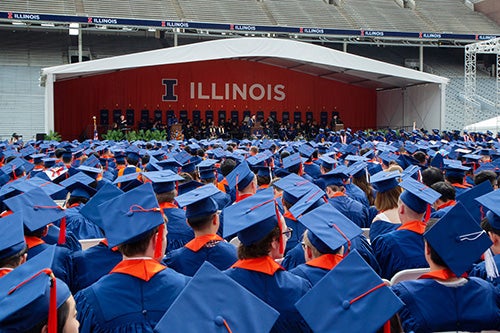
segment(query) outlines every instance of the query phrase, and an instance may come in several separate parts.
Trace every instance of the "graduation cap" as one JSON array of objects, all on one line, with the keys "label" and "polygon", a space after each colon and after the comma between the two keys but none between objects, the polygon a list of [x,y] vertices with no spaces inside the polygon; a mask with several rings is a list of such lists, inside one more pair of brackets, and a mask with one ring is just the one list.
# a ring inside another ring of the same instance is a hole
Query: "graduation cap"
[{"label": "graduation cap", "polygon": [[368,163],[365,162],[360,160],[348,167],[347,171],[349,175],[357,178],[362,177],[366,177],[366,171],[368,167]]},{"label": "graduation cap", "polygon": [[38,164],[44,162],[41,160],[47,156],[47,155],[43,153],[39,153],[41,154],[35,154],[31,155],[34,164]]},{"label": "graduation cap", "polygon": [[[329,272],[304,296],[295,304],[296,307],[313,331],[317,333],[328,332],[376,332],[388,320],[402,308],[404,304],[385,284],[359,254],[355,249]],[[344,281],[349,281],[348,286],[344,285]]]},{"label": "graduation cap", "polygon": [[138,173],[133,173],[124,175],[116,178],[113,182],[113,184],[119,184],[118,186],[124,191],[128,191],[136,187],[141,185],[143,183],[141,180],[142,172],[136,172]]},{"label": "graduation cap", "polygon": [[[65,217],[64,211],[40,188],[35,187],[35,188],[27,192],[5,200],[4,202],[14,213],[21,212],[22,214],[24,224],[29,231],[35,231],[49,224]],[[63,228],[61,228],[61,232],[63,232]]]},{"label": "graduation cap", "polygon": [[401,174],[401,177],[403,180],[409,177],[414,178],[412,179],[418,180],[419,176],[418,172],[420,171],[420,167],[416,165],[410,165],[412,166],[408,166],[406,169],[405,168]]},{"label": "graduation cap", "polygon": [[303,161],[299,153],[295,153],[283,159],[282,164],[283,162],[283,168],[288,170],[289,169],[302,163]]},{"label": "graduation cap", "polygon": [[466,171],[470,170],[470,167],[467,167],[462,165],[458,163],[455,163],[451,164],[447,164],[444,169],[445,169],[445,173],[447,176],[456,177],[464,177]]},{"label": "graduation cap", "polygon": [[236,234],[243,245],[248,246],[254,244],[262,239],[268,234],[277,226],[281,226],[278,219],[279,213],[271,188],[270,191],[261,191],[243,200],[225,208],[224,209],[224,222],[223,233],[224,237]]},{"label": "graduation cap", "polygon": [[246,161],[243,161],[230,172],[226,177],[226,179],[230,187],[240,191],[246,188],[254,179],[255,175],[250,169]]},{"label": "graduation cap", "polygon": [[[69,181],[64,185],[69,192],[71,197],[79,197],[88,199],[93,196],[96,192],[96,189],[93,188],[89,186],[77,178],[73,178],[74,176],[73,176],[69,178],[65,181]],[[75,175],[76,177],[79,173]]]},{"label": "graduation cap", "polygon": [[289,210],[292,215],[297,218],[309,211],[314,209],[326,203],[326,193],[317,186],[312,184],[309,191],[302,196]]},{"label": "graduation cap", "polygon": [[45,168],[52,168],[55,164],[57,161],[57,159],[56,158],[46,157],[47,158],[42,158],[43,163]]},{"label": "graduation cap", "polygon": [[216,178],[216,172],[215,165],[217,162],[217,160],[211,159],[206,159],[199,163],[197,167],[198,167],[198,171],[200,178],[200,179],[204,180],[207,179]]},{"label": "graduation cap", "polygon": [[11,161],[2,167],[0,170],[4,173],[15,179],[15,178],[19,176],[24,172],[26,171],[25,166],[25,161],[20,158],[16,158]]},{"label": "graduation cap", "polygon": [[[155,328],[155,332],[161,333],[172,332],[202,332],[211,333],[234,332],[242,333],[259,332],[269,332],[279,316],[278,312],[232,279],[218,270],[210,262],[205,262],[189,282],[159,322]],[[197,314],[195,316],[187,315],[193,313]],[[224,296],[231,295],[231,297]]]},{"label": "graduation cap", "polygon": [[416,213],[421,214],[425,212],[427,208],[427,204],[432,205],[435,201],[441,197],[441,194],[429,187],[417,181],[412,178],[407,178],[399,184],[402,188],[406,190],[401,193],[400,198],[402,202]]},{"label": "graduation cap", "polygon": [[458,276],[469,270],[472,266],[492,244],[492,243],[486,232],[476,223],[465,207],[461,202],[457,202],[451,209],[428,230],[424,233],[424,237],[431,246],[439,255],[451,270]]},{"label": "graduation cap", "polygon": [[349,179],[349,170],[346,166],[342,165],[341,165],[327,173],[320,176],[324,180],[325,184],[325,186],[333,185],[340,186],[344,186],[347,179]]},{"label": "graduation cap", "polygon": [[484,216],[483,210],[481,204],[477,201],[475,199],[488,194],[494,190],[489,181],[485,181],[467,190],[456,197],[456,201],[462,203],[473,218],[479,225]]},{"label": "graduation cap", "polygon": [[365,162],[369,160],[368,158],[363,156],[357,155],[349,155],[345,157],[345,160],[349,162],[349,164],[360,161]]},{"label": "graduation cap", "polygon": [[133,145],[130,145],[125,151],[127,158],[138,160],[140,159],[140,150],[137,146]]},{"label": "graduation cap", "polygon": [[212,184],[208,184],[176,197],[176,201],[180,207],[186,207],[186,218],[189,219],[210,215],[214,213],[219,209],[218,205],[212,196],[220,192],[218,188]]},{"label": "graduation cap", "polygon": [[23,332],[30,331],[34,326],[43,321],[48,319],[48,332],[53,333],[57,332],[57,309],[64,304],[71,294],[67,285],[62,281],[56,278],[50,269],[54,260],[55,245],[45,250],[29,261],[18,267],[2,278],[0,285],[0,325],[2,331],[9,332]]},{"label": "graduation cap", "polygon": [[193,156],[188,153],[184,150],[178,153],[179,154],[174,155],[174,158],[183,165],[189,162],[193,157]]},{"label": "graduation cap", "polygon": [[68,191],[62,186],[51,182],[46,180],[39,177],[33,177],[29,179],[26,181],[30,184],[34,185],[34,186],[42,188],[46,194],[52,197],[64,192],[64,194]]},{"label": "graduation cap", "polygon": [[387,172],[385,171],[381,171],[370,177],[370,182],[375,189],[379,192],[383,193],[388,191],[398,186],[399,184],[399,178],[401,177],[401,173],[398,171]]},{"label": "graduation cap", "polygon": [[333,169],[337,162],[336,160],[328,156],[322,156],[318,159],[321,161],[321,165],[324,169],[328,169],[329,170]]},{"label": "graduation cap", "polygon": [[153,184],[153,188],[156,194],[174,191],[176,182],[184,180],[184,178],[173,172],[169,170],[158,171],[146,172],[142,174],[145,177],[150,180]]},{"label": "graduation cap", "polygon": [[15,195],[25,192],[27,192],[37,187],[25,179],[18,179],[6,184],[0,188],[0,197],[14,196]]},{"label": "graduation cap", "polygon": [[[495,229],[500,230],[500,204],[499,206],[500,198],[500,190],[496,190],[490,192],[475,199],[478,202],[489,210],[486,214],[486,218],[488,219],[488,223]],[[484,182],[487,183],[489,182]]]},{"label": "graduation cap", "polygon": [[431,166],[441,169],[442,171],[444,167],[443,155],[440,153],[436,153],[436,154],[432,159],[430,163],[430,167]]},{"label": "graduation cap", "polygon": [[163,160],[155,163],[165,170],[170,170],[176,173],[178,173],[182,165],[180,162],[173,158],[171,159]]},{"label": "graduation cap", "polygon": [[298,200],[312,189],[313,189],[315,185],[303,178],[295,174],[291,174],[274,183],[274,185],[283,191],[283,200],[291,204],[295,204]]},{"label": "graduation cap", "polygon": [[85,217],[91,221],[102,229],[103,229],[103,226],[100,215],[97,209],[99,205],[107,201],[115,198],[124,193],[124,192],[117,187],[109,183],[105,183],[93,197],[80,209],[80,213]]},{"label": "graduation cap", "polygon": [[[133,242],[140,239],[144,234],[158,226],[164,226],[163,217],[151,183],[146,183],[137,187],[132,190],[99,205],[97,209],[100,215],[100,219],[110,247],[114,247],[123,244]],[[158,253],[155,250],[155,257]],[[161,241],[156,242],[161,244]]]},{"label": "graduation cap", "polygon": [[18,255],[22,251],[27,248],[24,236],[23,224],[22,211],[17,213],[11,214],[2,218],[0,222],[0,260],[7,259],[15,255]]},{"label": "graduation cap", "polygon": [[307,144],[303,144],[299,146],[298,151],[300,154],[300,155],[309,159],[313,154],[315,150],[314,148]]},{"label": "graduation cap", "polygon": [[87,175],[94,178],[95,179],[97,179],[98,175],[101,174],[102,170],[100,167],[100,165],[98,168],[89,166],[87,165],[81,165],[76,169],[79,171],[81,171]]},{"label": "graduation cap", "polygon": [[314,247],[321,253],[332,253],[345,244],[350,242],[350,240],[362,234],[364,231],[334,207],[328,204],[325,204],[318,207],[304,215],[298,217],[298,219],[310,232],[308,235],[309,240]]},{"label": "graduation cap", "polygon": [[78,182],[87,186],[95,182],[95,181],[96,180],[82,172],[78,172],[72,176],[60,182],[59,185],[66,187],[70,186]]}]

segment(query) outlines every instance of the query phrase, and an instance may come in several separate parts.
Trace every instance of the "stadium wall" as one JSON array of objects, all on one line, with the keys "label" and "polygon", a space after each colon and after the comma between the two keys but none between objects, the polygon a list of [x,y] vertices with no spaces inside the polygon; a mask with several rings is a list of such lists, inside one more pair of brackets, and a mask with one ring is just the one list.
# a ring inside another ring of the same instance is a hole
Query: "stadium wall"
[{"label": "stadium wall", "polygon": [[99,110],[104,108],[109,109],[110,125],[112,121],[112,110],[116,108],[121,109],[124,114],[129,105],[135,110],[135,126],[140,119],[140,110],[146,106],[151,112],[158,107],[162,110],[173,109],[179,119],[179,110],[188,110],[188,118],[193,119],[192,110],[201,110],[201,118],[205,119],[205,110],[214,110],[214,116],[216,120],[218,110],[226,110],[226,119],[230,120],[230,110],[239,110],[239,121],[243,119],[243,110],[250,110],[252,114],[262,110],[266,119],[272,110],[277,112],[279,121],[282,121],[282,112],[289,111],[291,121],[296,111],[301,111],[304,122],[307,112],[312,112],[315,120],[319,122],[321,111],[327,111],[330,120],[332,110],[337,110],[346,125],[354,129],[375,128],[377,123],[377,95],[376,90],[358,87],[319,77],[278,67],[245,60],[213,60],[190,63],[145,67],[54,82],[54,128],[66,139],[81,138],[81,135],[92,122],[92,116],[99,116]]}]

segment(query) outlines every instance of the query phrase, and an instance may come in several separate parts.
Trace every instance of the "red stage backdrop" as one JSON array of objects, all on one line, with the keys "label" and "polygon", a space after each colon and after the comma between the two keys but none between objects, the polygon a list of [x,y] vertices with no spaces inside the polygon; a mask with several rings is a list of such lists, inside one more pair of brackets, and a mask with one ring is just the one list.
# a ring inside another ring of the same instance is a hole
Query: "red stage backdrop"
[{"label": "red stage backdrop", "polygon": [[205,119],[205,110],[214,110],[214,120],[218,119],[218,110],[226,110],[226,119],[230,120],[231,110],[238,110],[241,122],[244,110],[249,110],[253,114],[262,109],[267,120],[270,111],[276,111],[280,122],[282,111],[288,111],[292,122],[295,111],[301,111],[303,122],[306,118],[306,112],[312,112],[314,118],[319,124],[321,111],[327,111],[330,122],[332,110],[336,109],[346,126],[354,129],[365,128],[374,128],[376,124],[376,90],[361,88],[314,76],[273,66],[242,60],[216,60],[199,62],[147,67],[55,82],[54,110],[55,130],[61,134],[64,139],[80,139],[85,131],[92,126],[92,116],[96,116],[99,124],[99,109],[109,109],[109,124],[113,124],[113,109],[121,109],[124,115],[129,106],[135,110],[135,127],[140,120],[140,113],[144,106],[150,110],[150,119],[158,105],[163,112],[163,122],[167,122],[165,111],[172,108],[179,119],[179,110],[188,110],[188,116],[192,120],[192,110],[201,110],[201,118]]}]

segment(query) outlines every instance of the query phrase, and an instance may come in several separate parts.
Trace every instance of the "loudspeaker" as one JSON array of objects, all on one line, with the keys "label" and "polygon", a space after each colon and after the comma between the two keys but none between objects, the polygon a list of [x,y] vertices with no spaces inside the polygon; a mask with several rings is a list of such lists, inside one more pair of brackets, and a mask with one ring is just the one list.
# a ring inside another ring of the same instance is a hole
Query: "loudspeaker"
[{"label": "loudspeaker", "polygon": [[44,140],[44,139],[46,135],[46,133],[36,133],[35,140],[36,138],[36,141]]},{"label": "loudspeaker", "polygon": [[104,109],[100,110],[100,125],[103,126],[108,126],[109,124],[109,111],[107,109]]}]

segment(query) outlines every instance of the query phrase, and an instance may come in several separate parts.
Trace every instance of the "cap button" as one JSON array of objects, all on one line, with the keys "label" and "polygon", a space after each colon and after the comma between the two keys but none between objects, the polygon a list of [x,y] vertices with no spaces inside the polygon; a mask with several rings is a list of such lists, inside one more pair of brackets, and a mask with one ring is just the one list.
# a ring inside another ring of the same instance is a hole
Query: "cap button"
[{"label": "cap button", "polygon": [[349,301],[345,300],[344,302],[343,300],[342,306],[345,310],[349,309],[351,305]]},{"label": "cap button", "polygon": [[459,243],[461,242],[461,240],[460,236],[456,236],[455,239],[456,242]]},{"label": "cap button", "polygon": [[128,211],[126,214],[126,216],[130,217],[131,215],[132,217],[133,213],[132,211]]},{"label": "cap button", "polygon": [[214,320],[216,325],[219,326],[223,326],[224,324],[224,320],[222,316],[216,316]]}]

